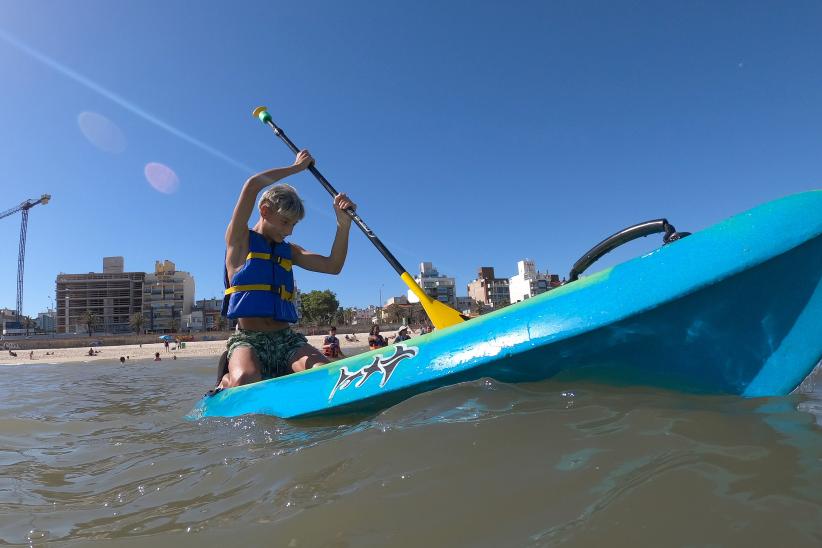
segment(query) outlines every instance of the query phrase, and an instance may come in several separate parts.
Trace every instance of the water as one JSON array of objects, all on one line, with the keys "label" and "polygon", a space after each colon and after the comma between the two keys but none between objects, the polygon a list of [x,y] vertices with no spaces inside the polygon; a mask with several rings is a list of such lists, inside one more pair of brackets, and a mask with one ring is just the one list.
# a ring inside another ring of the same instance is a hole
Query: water
[{"label": "water", "polygon": [[512,386],[486,379],[426,393],[375,415],[291,423],[267,416],[187,422],[182,419],[214,378],[214,359],[152,363],[0,366],[0,382],[7,388],[0,409],[0,543],[39,546],[235,546],[523,546],[822,546],[822,383],[808,383],[806,393],[764,400],[695,396],[652,390],[547,382]]}]

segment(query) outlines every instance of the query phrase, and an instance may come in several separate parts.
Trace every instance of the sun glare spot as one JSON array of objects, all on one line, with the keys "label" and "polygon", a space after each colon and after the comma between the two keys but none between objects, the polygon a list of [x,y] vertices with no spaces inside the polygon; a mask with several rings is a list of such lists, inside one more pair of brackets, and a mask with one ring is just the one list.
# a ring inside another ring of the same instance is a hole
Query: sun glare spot
[{"label": "sun glare spot", "polygon": [[122,153],[126,147],[126,139],[124,133],[112,122],[106,117],[94,112],[81,112],[77,118],[77,122],[80,129],[83,134],[90,143],[97,148],[103,151],[116,154]]},{"label": "sun glare spot", "polygon": [[145,176],[149,184],[156,190],[162,193],[169,194],[175,193],[179,186],[179,180],[175,172],[169,167],[161,163],[151,162],[145,165],[144,172]]}]

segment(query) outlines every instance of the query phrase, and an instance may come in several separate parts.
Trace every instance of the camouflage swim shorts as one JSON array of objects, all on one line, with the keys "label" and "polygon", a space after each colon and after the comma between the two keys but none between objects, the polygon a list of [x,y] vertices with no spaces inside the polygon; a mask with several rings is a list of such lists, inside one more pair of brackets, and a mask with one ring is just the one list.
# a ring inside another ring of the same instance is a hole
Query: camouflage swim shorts
[{"label": "camouflage swim shorts", "polygon": [[287,328],[277,331],[260,331],[240,330],[229,338],[227,342],[228,356],[229,360],[236,347],[247,346],[253,349],[261,365],[261,374],[263,379],[277,377],[292,373],[291,364],[291,359],[295,351],[308,343],[306,336]]}]

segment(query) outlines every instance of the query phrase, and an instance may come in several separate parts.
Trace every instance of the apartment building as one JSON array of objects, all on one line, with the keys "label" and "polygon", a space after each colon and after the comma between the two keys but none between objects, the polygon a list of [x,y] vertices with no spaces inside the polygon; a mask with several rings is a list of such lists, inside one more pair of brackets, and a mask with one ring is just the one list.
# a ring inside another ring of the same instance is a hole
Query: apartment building
[{"label": "apartment building", "polygon": [[471,297],[466,295],[467,296],[455,296],[455,309],[461,313],[467,316],[471,315],[474,305],[474,301]]},{"label": "apartment building", "polygon": [[407,306],[410,304],[408,299],[406,295],[399,295],[401,296],[389,297],[385,303],[385,308],[394,304],[402,306]]},{"label": "apartment building", "polygon": [[468,296],[474,301],[481,303],[486,306],[496,309],[501,308],[510,304],[510,291],[509,287],[510,283],[508,278],[496,278],[494,267],[480,267],[478,271],[478,277],[470,282],[467,287],[468,291]]},{"label": "apartment building", "polygon": [[[352,320],[352,325],[363,325],[367,326],[379,321],[378,315],[380,308],[371,304],[366,308],[354,308],[354,316]],[[368,327],[364,328],[368,330]]]},{"label": "apartment building", "polygon": [[547,291],[551,288],[551,275],[537,271],[534,261],[528,259],[517,262],[518,273],[509,279],[509,294],[511,303],[519,302]]},{"label": "apartment building", "polygon": [[56,301],[57,306],[55,328],[58,333],[87,333],[87,324],[82,320],[86,312],[90,312],[96,320],[92,330],[107,333],[123,333],[131,331],[130,322],[131,315],[142,310],[144,272],[124,272],[124,263],[122,257],[104,257],[104,273],[69,274],[61,273],[56,278]]},{"label": "apartment building", "polygon": [[18,329],[19,325],[16,310],[12,309],[4,308],[0,308],[0,333],[6,333],[6,330]]},{"label": "apartment building", "polygon": [[155,333],[169,333],[183,329],[183,316],[190,314],[193,306],[195,285],[193,277],[187,272],[177,270],[175,265],[171,260],[155,261],[155,269],[153,273],[146,274],[143,286],[142,309],[145,330]]},{"label": "apartment building", "polygon": [[227,318],[221,318],[222,299],[213,298],[197,300],[190,314],[183,314],[183,320],[182,329],[189,331],[208,331],[221,329],[232,329],[236,324],[236,320],[231,320]]},{"label": "apartment building", "polygon": [[56,312],[52,309],[48,309],[47,311],[38,313],[36,321],[37,328],[40,332],[47,333],[54,333],[56,328]]},{"label": "apartment building", "polygon": [[[455,278],[441,275],[431,262],[422,262],[420,265],[420,273],[415,279],[425,293],[434,299],[454,307],[456,306],[456,285]],[[409,303],[416,303],[420,301],[413,292],[408,289],[407,296]]]}]

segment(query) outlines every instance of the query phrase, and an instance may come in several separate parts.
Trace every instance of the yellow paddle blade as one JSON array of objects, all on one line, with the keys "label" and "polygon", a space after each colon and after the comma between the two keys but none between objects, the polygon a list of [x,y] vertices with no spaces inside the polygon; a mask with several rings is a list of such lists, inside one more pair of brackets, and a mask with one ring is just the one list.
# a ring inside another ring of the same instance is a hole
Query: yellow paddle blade
[{"label": "yellow paddle blade", "polygon": [[433,299],[424,292],[415,281],[407,272],[403,272],[400,277],[417,297],[421,303],[430,320],[437,329],[440,329],[461,323],[465,321],[458,311],[437,300]]}]

